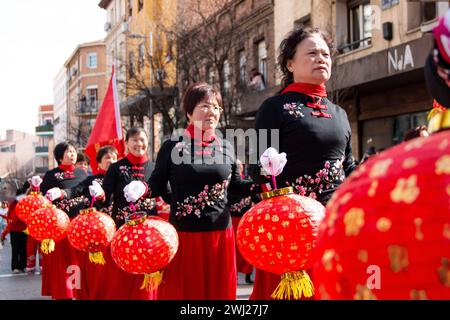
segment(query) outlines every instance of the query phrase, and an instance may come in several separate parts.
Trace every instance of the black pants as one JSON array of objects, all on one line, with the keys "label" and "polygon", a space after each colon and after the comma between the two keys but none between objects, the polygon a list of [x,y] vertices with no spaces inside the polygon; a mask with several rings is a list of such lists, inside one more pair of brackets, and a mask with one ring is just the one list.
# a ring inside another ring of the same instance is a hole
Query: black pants
[{"label": "black pants", "polygon": [[11,231],[10,234],[12,250],[12,255],[11,268],[12,270],[17,269],[25,269],[27,264],[27,260],[26,247],[27,236],[25,233],[16,231]]}]

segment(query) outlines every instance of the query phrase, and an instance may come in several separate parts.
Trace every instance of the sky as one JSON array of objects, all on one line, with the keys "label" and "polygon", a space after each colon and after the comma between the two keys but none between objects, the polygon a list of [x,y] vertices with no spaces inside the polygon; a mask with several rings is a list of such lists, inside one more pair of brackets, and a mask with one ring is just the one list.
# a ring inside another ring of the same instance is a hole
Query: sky
[{"label": "sky", "polygon": [[14,129],[35,134],[35,128],[38,124],[37,110],[39,105],[53,104],[53,81],[59,71],[78,45],[82,43],[104,39],[105,35],[104,26],[106,19],[106,11],[98,6],[99,0],[19,0],[7,1],[1,0],[0,5],[0,140],[5,138],[6,129]]}]

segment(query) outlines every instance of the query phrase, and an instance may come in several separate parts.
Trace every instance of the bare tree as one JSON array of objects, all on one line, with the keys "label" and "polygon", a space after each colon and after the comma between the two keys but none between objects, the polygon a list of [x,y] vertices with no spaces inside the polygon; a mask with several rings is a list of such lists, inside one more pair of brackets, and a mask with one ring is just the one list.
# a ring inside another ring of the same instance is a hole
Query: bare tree
[{"label": "bare tree", "polygon": [[184,6],[181,15],[190,19],[180,19],[175,30],[177,41],[178,84],[181,92],[185,91],[186,87],[195,82],[203,81],[218,87],[223,99],[224,112],[221,118],[221,125],[223,129],[235,126],[234,116],[239,110],[239,100],[242,93],[233,76],[234,52],[238,35],[238,29],[236,8],[231,0],[226,1],[214,0],[205,1],[199,0],[192,0],[189,4]]}]

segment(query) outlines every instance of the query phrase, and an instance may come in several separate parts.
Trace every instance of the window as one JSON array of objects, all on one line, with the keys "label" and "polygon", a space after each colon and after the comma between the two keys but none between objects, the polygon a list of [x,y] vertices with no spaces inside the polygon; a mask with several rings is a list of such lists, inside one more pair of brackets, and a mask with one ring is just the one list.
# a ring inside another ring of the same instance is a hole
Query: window
[{"label": "window", "polygon": [[142,0],[138,0],[138,11],[139,13],[142,9],[144,5],[144,1]]},{"label": "window", "polygon": [[385,10],[383,9],[388,9],[395,5],[399,3],[399,0],[382,0],[382,9]]},{"label": "window", "polygon": [[223,68],[224,84],[224,91],[227,92],[229,91],[230,87],[230,67],[228,59],[227,58],[224,62]]},{"label": "window", "polygon": [[414,2],[408,2],[407,5],[408,23],[407,21],[408,27],[408,31],[419,27],[424,23],[431,20],[435,19],[437,15],[436,2],[416,1]]},{"label": "window", "polygon": [[349,42],[346,49],[353,50],[360,48],[365,47],[371,44],[372,31],[371,28],[371,7],[368,0],[363,1],[348,1],[348,36]]},{"label": "window", "polygon": [[247,82],[246,63],[246,55],[244,50],[240,50],[242,51],[239,51],[239,74],[240,80],[242,83],[246,83]]},{"label": "window", "polygon": [[266,82],[268,78],[267,75],[267,50],[265,40],[258,42],[257,47],[258,45],[258,68],[259,72],[263,75],[264,81]]},{"label": "window", "polygon": [[133,0],[128,0],[128,16],[131,17],[133,13]]},{"label": "window", "polygon": [[303,26],[304,27],[311,27],[311,21],[310,14],[307,15],[301,18],[294,22],[294,26],[297,27]]},{"label": "window", "polygon": [[134,52],[130,52],[129,55],[129,61],[128,65],[129,69],[129,77],[132,78],[133,78],[135,74],[134,71],[135,67],[134,66],[135,61],[134,63],[135,57]]},{"label": "window", "polygon": [[88,68],[94,69],[92,68],[97,68],[97,54],[95,53],[89,53],[87,56],[87,64]]},{"label": "window", "polygon": [[144,67],[145,55],[145,46],[143,43],[139,45],[139,49],[138,66],[138,71],[141,72],[141,71]]},{"label": "window", "polygon": [[97,111],[98,91],[97,86],[88,86],[86,89],[86,95],[87,111],[90,112],[95,112]]}]

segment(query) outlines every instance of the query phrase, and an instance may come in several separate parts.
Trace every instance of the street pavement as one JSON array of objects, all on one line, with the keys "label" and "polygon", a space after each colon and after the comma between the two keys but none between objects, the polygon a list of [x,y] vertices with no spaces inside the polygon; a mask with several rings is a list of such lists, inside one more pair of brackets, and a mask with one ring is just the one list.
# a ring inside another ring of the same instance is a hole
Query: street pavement
[{"label": "street pavement", "polygon": [[[23,273],[15,274],[11,272],[11,245],[8,237],[3,247],[0,246],[0,300],[48,300],[51,298],[41,296],[40,292],[41,288],[41,274],[35,274]],[[245,283],[245,279],[243,274],[239,274],[238,281],[237,300],[247,300],[251,294],[252,286]]]}]

